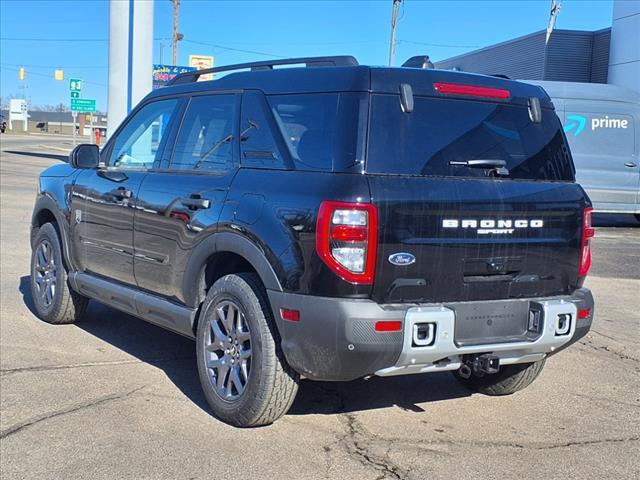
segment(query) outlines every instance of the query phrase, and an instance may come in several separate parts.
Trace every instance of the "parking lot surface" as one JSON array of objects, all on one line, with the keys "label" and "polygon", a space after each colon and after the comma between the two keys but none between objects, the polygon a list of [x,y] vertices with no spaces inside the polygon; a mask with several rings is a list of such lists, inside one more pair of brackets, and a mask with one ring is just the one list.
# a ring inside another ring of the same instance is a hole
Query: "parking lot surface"
[{"label": "parking lot surface", "polygon": [[231,478],[253,479],[276,478],[306,479],[327,478],[376,479],[524,478],[528,479],[573,478],[640,478],[640,228],[633,226],[633,217],[620,227],[599,227],[594,249],[594,265],[587,286],[593,290],[596,301],[595,325],[588,336],[561,354],[550,359],[541,377],[527,389],[509,397],[487,397],[467,391],[448,373],[334,383],[302,382],[298,397],[289,414],[270,427],[241,430],[222,424],[210,414],[199,386],[193,342],[92,301],[85,322],[67,326],[51,326],[34,317],[29,288],[29,248],[28,231],[38,172],[60,160],[69,138],[1,135],[0,140],[1,234],[0,404],[0,476],[3,480],[25,478],[111,478],[160,479]]}]

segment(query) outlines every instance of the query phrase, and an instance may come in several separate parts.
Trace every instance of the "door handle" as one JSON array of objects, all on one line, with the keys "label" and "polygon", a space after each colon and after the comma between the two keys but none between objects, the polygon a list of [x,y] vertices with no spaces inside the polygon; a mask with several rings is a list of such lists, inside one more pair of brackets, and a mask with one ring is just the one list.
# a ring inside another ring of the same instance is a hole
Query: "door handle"
[{"label": "door handle", "polygon": [[633,168],[637,166],[638,165],[634,162],[627,162],[624,164],[626,167]]},{"label": "door handle", "polygon": [[195,197],[195,196],[185,198],[181,198],[180,201],[182,205],[192,210],[205,209],[210,208],[211,202],[209,199]]}]

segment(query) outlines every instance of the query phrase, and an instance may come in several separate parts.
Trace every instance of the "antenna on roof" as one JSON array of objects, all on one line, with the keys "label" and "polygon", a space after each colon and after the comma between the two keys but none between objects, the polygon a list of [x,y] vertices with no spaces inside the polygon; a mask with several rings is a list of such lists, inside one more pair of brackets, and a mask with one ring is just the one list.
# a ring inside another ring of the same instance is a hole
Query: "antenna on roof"
[{"label": "antenna on roof", "polygon": [[561,0],[551,0],[550,14],[546,31],[545,45],[547,45],[550,39],[553,30],[554,30],[557,17],[560,12],[561,8]]}]

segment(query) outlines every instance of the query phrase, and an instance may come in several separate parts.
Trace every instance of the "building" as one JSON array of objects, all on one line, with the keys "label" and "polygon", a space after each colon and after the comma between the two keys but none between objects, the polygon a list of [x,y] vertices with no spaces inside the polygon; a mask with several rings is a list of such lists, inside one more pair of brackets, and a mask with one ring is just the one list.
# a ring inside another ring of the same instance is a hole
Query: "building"
[{"label": "building", "polygon": [[546,31],[540,31],[435,63],[436,68],[457,70],[491,75],[500,74],[517,79],[565,81],[593,83],[609,83],[640,91],[640,2],[630,2],[614,0],[612,27],[593,32],[568,30],[554,30],[548,43],[545,44]]},{"label": "building", "polygon": [[[73,135],[73,118],[71,112],[30,111],[28,111],[28,119],[27,132],[36,133],[44,133],[68,135]],[[91,136],[91,119],[93,122],[93,127],[100,129],[102,137],[106,134],[107,120],[105,115],[94,114],[92,119],[89,114],[78,113],[76,120],[76,134],[83,136]],[[14,130],[21,132],[23,131],[22,125],[16,125],[23,122],[14,122]],[[9,118],[9,111],[2,111],[1,113],[4,118]]]}]

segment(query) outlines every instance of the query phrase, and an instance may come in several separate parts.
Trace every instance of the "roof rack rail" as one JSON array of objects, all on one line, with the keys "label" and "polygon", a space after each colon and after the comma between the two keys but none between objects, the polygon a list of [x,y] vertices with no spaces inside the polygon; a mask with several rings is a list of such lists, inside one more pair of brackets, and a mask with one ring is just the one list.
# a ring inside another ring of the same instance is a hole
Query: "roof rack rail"
[{"label": "roof rack rail", "polygon": [[431,69],[435,68],[428,55],[417,55],[419,56],[414,56],[410,58],[402,64],[402,67],[409,68]]},{"label": "roof rack rail", "polygon": [[295,58],[245,63],[211,68],[182,73],[178,75],[168,82],[166,86],[195,82],[202,75],[214,73],[246,69],[257,70],[272,70],[274,66],[305,64],[306,67],[348,66],[354,66],[359,65],[356,59],[352,56],[328,56],[326,57],[315,57]]}]

